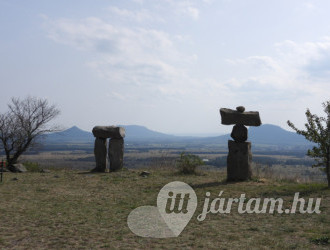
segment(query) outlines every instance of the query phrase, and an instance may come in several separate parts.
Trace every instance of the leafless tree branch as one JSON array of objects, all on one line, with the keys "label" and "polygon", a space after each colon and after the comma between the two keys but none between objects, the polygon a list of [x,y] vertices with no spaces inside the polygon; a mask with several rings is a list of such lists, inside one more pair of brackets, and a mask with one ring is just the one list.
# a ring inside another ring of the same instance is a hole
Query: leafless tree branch
[{"label": "leafless tree branch", "polygon": [[55,105],[50,105],[46,99],[41,99],[34,97],[28,97],[22,100],[18,98],[12,98],[10,104],[8,104],[9,111],[3,114],[0,114],[0,140],[6,155],[7,161],[9,166],[16,163],[18,159],[28,148],[33,146],[38,138],[44,134],[50,132],[58,131],[58,127],[54,126],[50,127],[46,125],[52,120],[58,116],[60,112]]}]

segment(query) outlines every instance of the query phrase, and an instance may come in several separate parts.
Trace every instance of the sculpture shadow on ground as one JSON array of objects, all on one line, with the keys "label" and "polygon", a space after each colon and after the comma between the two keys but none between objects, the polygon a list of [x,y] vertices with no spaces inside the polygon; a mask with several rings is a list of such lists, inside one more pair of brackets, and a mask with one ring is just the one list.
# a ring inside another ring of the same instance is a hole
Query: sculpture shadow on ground
[{"label": "sculpture shadow on ground", "polygon": [[96,172],[92,171],[89,170],[89,171],[78,172],[77,174],[86,175],[101,174],[107,173],[105,172],[100,172],[94,171]]},{"label": "sculpture shadow on ground", "polygon": [[192,185],[191,186],[193,189],[204,188],[214,187],[227,185],[229,184],[233,184],[241,182],[242,181],[228,181],[225,179],[221,181],[211,182],[203,183]]}]

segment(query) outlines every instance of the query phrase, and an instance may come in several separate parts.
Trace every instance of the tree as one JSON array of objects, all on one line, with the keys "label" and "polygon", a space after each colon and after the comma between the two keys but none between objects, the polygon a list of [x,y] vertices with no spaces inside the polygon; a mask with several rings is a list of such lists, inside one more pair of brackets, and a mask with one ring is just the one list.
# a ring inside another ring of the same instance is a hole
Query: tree
[{"label": "tree", "polygon": [[300,130],[295,127],[293,123],[288,120],[287,122],[289,126],[293,129],[299,134],[303,135],[306,139],[317,144],[317,146],[315,146],[310,150],[307,151],[307,155],[315,159],[316,163],[312,167],[317,167],[324,166],[326,172],[328,183],[328,188],[330,188],[330,165],[329,167],[330,161],[330,99],[329,101],[322,103],[324,110],[328,117],[319,117],[316,115],[311,113],[309,109],[306,110],[307,123],[305,124],[306,130]]},{"label": "tree", "polygon": [[57,130],[56,127],[47,127],[46,125],[57,116],[59,115],[60,111],[53,105],[49,105],[47,100],[34,97],[28,97],[22,100],[18,98],[12,98],[11,103],[7,105],[9,109],[6,113],[0,114],[0,138],[6,157],[9,170],[13,170],[15,169],[11,166],[16,163],[18,159],[27,149],[36,145],[37,139],[47,132],[53,132]]}]

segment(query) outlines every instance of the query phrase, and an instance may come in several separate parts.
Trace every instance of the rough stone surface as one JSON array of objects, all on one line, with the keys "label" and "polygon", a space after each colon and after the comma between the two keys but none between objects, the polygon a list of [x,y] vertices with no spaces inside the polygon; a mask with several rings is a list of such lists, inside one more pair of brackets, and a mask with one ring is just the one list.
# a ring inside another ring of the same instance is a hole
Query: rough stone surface
[{"label": "rough stone surface", "polygon": [[252,162],[251,143],[249,142],[237,142],[230,140],[229,139],[228,144],[229,151],[227,159],[227,180],[230,181],[241,181],[250,179],[252,174],[251,167]]},{"label": "rough stone surface", "polygon": [[106,139],[104,138],[96,138],[95,141],[94,148],[94,152],[96,164],[96,167],[91,171],[96,172],[105,172],[106,168],[106,158],[107,154],[106,145]]},{"label": "rough stone surface", "polygon": [[245,111],[245,107],[243,106],[240,106],[236,107],[236,110],[241,113],[243,113]]},{"label": "rough stone surface", "polygon": [[150,172],[146,171],[142,171],[139,175],[143,177],[146,177],[150,175]]},{"label": "rough stone surface", "polygon": [[221,119],[221,123],[225,125],[240,124],[242,124],[248,126],[259,126],[261,125],[261,121],[259,116],[259,112],[255,111],[244,112],[242,113],[235,110],[228,109],[226,108],[221,108],[220,111]]},{"label": "rough stone surface", "polygon": [[46,169],[42,169],[41,168],[40,173],[50,173],[51,171]]},{"label": "rough stone surface", "polygon": [[124,138],[125,136],[125,130],[123,127],[109,126],[95,126],[92,131],[94,136],[96,137],[103,138]]},{"label": "rough stone surface", "polygon": [[243,125],[242,124],[238,124],[234,126],[232,131],[231,136],[235,141],[236,142],[245,142],[247,140],[248,136],[248,132],[247,128]]},{"label": "rough stone surface", "polygon": [[3,172],[9,172],[9,169],[6,167],[1,168],[0,166],[0,173]]},{"label": "rough stone surface", "polygon": [[27,169],[26,168],[23,164],[19,163],[15,163],[17,164],[13,164],[11,167],[10,165],[10,169],[13,173],[14,172],[20,173],[27,172]]},{"label": "rough stone surface", "polygon": [[113,138],[109,140],[109,143],[108,154],[110,162],[110,171],[116,171],[122,169],[123,165],[124,145],[124,141],[122,138],[120,139]]}]

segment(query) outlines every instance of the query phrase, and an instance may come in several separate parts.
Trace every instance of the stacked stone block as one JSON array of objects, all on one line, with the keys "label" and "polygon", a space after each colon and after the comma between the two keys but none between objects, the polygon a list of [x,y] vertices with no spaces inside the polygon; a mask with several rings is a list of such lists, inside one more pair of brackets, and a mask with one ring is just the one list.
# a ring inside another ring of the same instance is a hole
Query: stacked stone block
[{"label": "stacked stone block", "polygon": [[252,162],[251,142],[246,142],[248,135],[248,131],[245,126],[261,126],[261,121],[259,116],[259,112],[255,111],[245,112],[245,108],[243,106],[239,106],[234,110],[223,108],[220,109],[221,123],[225,125],[230,125],[235,124],[232,131],[231,136],[234,140],[228,140],[228,146],[229,152],[227,158],[227,181],[243,181],[251,178],[252,174],[251,168]]},{"label": "stacked stone block", "polygon": [[123,165],[124,144],[125,130],[123,127],[109,126],[95,126],[92,131],[95,138],[94,152],[96,164],[96,167],[91,171],[96,172],[105,172],[106,168],[107,146],[106,147],[107,142],[107,138],[109,138],[108,155],[109,160],[110,164],[110,172],[115,171],[122,169]]}]

